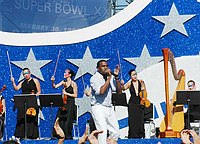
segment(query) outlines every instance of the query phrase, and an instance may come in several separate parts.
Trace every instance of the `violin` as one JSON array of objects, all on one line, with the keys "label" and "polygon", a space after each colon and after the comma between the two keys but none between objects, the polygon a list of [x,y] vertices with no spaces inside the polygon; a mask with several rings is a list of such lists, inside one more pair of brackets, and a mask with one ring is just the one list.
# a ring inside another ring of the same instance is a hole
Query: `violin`
[{"label": "violin", "polygon": [[[1,99],[0,101],[0,111],[1,115],[3,111],[3,104]],[[6,89],[6,85],[3,85],[2,89],[0,90],[0,94]]]},{"label": "violin", "polygon": [[147,98],[147,92],[145,90],[141,90],[143,91],[140,91],[139,95],[141,99],[140,104],[146,107],[148,107],[152,104],[151,103]]},{"label": "violin", "polygon": [[[140,105],[142,105],[146,107],[148,107],[152,104],[151,103],[147,98],[147,91],[143,89],[142,89],[139,94],[140,98],[141,98]],[[141,86],[144,87],[144,83],[145,82],[141,81]]]},{"label": "violin", "polygon": [[32,117],[36,116],[36,109],[34,108],[28,108],[26,112],[27,115]]},{"label": "violin", "polygon": [[68,97],[65,93],[63,96],[63,104],[62,109],[63,111],[67,110],[67,99]]},{"label": "violin", "polygon": [[[26,110],[26,114],[31,117],[37,116],[36,115],[36,109],[32,107],[31,107]],[[31,93],[31,94],[35,94],[33,90]]]}]

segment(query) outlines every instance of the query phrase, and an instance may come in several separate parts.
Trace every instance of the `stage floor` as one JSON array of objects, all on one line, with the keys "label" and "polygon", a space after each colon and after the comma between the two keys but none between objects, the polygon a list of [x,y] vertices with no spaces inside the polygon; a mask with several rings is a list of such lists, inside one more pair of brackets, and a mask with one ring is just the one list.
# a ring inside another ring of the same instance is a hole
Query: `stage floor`
[{"label": "stage floor", "polygon": [[[151,138],[153,139],[122,139],[118,140],[118,144],[179,144],[181,143],[181,139],[177,138],[164,138],[160,139],[156,138]],[[55,140],[23,140],[19,142],[21,142],[21,144],[55,144],[59,141]],[[76,144],[79,142],[76,140],[66,140],[65,139],[64,144]],[[87,144],[89,144],[88,142]]]}]

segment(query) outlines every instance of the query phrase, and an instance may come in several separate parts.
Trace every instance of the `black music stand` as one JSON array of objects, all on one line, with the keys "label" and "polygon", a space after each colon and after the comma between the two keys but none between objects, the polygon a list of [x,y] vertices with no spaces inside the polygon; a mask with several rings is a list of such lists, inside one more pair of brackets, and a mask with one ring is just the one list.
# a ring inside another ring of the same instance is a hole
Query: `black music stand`
[{"label": "black music stand", "polygon": [[153,117],[153,103],[151,103],[149,107],[144,107],[144,121],[151,121],[151,120]]},{"label": "black music stand", "polygon": [[126,106],[127,107],[128,106],[127,102],[126,95],[125,93],[117,94],[119,93],[113,93],[112,96],[112,103],[114,107],[114,111],[115,110],[115,106]]},{"label": "black music stand", "polygon": [[180,90],[178,91],[177,92],[177,99],[176,104],[187,104],[188,106],[188,128],[190,128],[190,104],[196,105],[200,105],[200,91],[192,90]]},{"label": "black music stand", "polygon": [[26,110],[29,108],[33,108],[37,109],[38,107],[37,101],[36,99],[36,95],[32,94],[23,94],[19,95],[14,95],[14,101],[15,107],[22,111],[23,113],[24,111],[25,125],[25,139],[27,139],[27,121]]},{"label": "black music stand", "polygon": [[55,107],[61,107],[63,103],[62,94],[40,94],[39,96],[40,102],[40,106],[43,107],[50,107],[50,127],[51,125],[53,129],[53,125],[52,112],[52,108]]}]

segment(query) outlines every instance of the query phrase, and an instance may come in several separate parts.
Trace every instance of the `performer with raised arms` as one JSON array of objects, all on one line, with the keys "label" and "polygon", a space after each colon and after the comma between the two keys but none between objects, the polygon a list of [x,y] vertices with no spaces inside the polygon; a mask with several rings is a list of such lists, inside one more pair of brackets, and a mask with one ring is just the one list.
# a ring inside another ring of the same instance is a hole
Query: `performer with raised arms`
[{"label": "performer with raised arms", "polygon": [[119,137],[119,127],[112,103],[111,99],[113,90],[114,91],[118,91],[116,92],[121,93],[121,89],[120,82],[118,76],[119,71],[120,69],[119,65],[117,65],[115,71],[114,69],[114,73],[112,73],[108,66],[107,62],[105,60],[101,60],[97,62],[97,72],[91,77],[90,82],[92,90],[91,101],[92,108],[91,109],[92,116],[94,120],[97,130],[103,130],[103,133],[99,134],[98,136],[98,140],[99,144],[106,144],[107,134],[107,129],[109,132],[109,136],[117,141]]},{"label": "performer with raised arms", "polygon": [[[36,94],[37,97],[41,92],[40,84],[38,80],[35,78],[33,78],[32,79],[30,70],[28,68],[24,68],[22,71],[23,77],[24,75],[24,80],[22,81],[17,85],[16,85],[13,77],[11,77],[12,84],[14,89],[17,90],[22,89],[22,94]],[[39,137],[38,122],[38,114],[39,110],[37,109],[35,109],[35,114],[37,115],[27,115],[27,125],[26,123],[27,129],[27,138],[32,139],[36,139]],[[25,138],[25,120],[24,115],[26,111],[23,107],[22,109],[18,109],[17,118],[17,122],[14,136],[18,138]]]},{"label": "performer with raised arms", "polygon": [[144,122],[144,105],[141,105],[142,98],[140,97],[140,93],[146,91],[146,88],[143,80],[139,80],[137,77],[137,73],[135,69],[131,69],[129,72],[129,73],[131,80],[124,85],[124,81],[121,81],[122,86],[122,90],[125,90],[129,89],[131,96],[128,105],[128,126],[129,124],[128,138],[143,138],[145,137]]},{"label": "performer with raised arms", "polygon": [[60,107],[57,113],[56,122],[55,120],[53,135],[59,138],[60,139],[72,139],[72,124],[75,119],[76,119],[75,114],[75,99],[77,96],[77,92],[78,92],[77,88],[77,84],[72,80],[72,77],[76,75],[75,74],[71,69],[66,69],[64,74],[64,78],[66,78],[57,84],[54,83],[55,79],[53,75],[51,79],[52,83],[52,87],[55,88],[57,88],[61,86],[63,86],[63,91],[62,89],[63,97],[63,103],[62,107]]}]

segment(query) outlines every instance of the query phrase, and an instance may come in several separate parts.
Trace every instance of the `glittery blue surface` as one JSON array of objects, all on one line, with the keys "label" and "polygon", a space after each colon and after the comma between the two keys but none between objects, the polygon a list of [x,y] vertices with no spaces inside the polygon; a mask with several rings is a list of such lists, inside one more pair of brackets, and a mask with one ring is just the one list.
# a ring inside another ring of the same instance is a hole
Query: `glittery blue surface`
[{"label": "glittery blue surface", "polygon": [[[200,50],[200,23],[199,25],[200,19],[199,15],[200,9],[200,4],[195,0],[155,0],[148,5],[145,9],[134,18],[116,30],[98,38],[84,42],[66,45],[44,46],[23,47],[17,46],[0,45],[1,77],[0,76],[1,86],[6,83],[7,89],[2,93],[6,99],[7,111],[7,122],[8,136],[11,137],[14,132],[16,121],[16,113],[13,109],[13,103],[9,100],[13,99],[13,95],[21,93],[21,91],[14,91],[11,85],[9,67],[6,52],[9,51],[11,61],[25,61],[31,48],[37,60],[50,60],[52,61],[40,69],[43,75],[44,81],[40,80],[42,91],[42,93],[57,93],[61,92],[61,88],[57,89],[53,89],[51,86],[51,77],[53,73],[57,57],[58,51],[62,51],[59,61],[55,77],[56,78],[55,83],[61,81],[63,77],[63,73],[66,68],[70,68],[76,72],[79,68],[65,59],[82,59],[88,45],[94,59],[100,59],[109,58],[108,62],[112,71],[118,62],[116,48],[119,49],[124,78],[125,82],[129,79],[128,70],[136,66],[129,62],[123,58],[139,57],[144,46],[146,44],[151,57],[158,56],[162,56],[161,49],[164,48],[170,48],[176,57],[181,56],[198,55]],[[188,37],[179,32],[174,30],[162,37],[160,37],[164,26],[164,24],[151,17],[156,16],[168,15],[171,7],[174,2],[180,15],[196,14],[196,16],[183,24],[188,34]],[[42,137],[50,137],[51,133],[51,129],[49,115],[50,111],[49,108],[43,108],[44,115],[46,120],[41,122],[40,127]],[[85,127],[85,122],[90,118],[88,113],[79,117],[79,126],[81,135],[83,134]],[[82,79],[80,78],[74,81],[78,84],[78,96],[80,99],[83,95],[83,88]],[[21,72],[20,68],[12,64],[13,77],[17,80],[20,76]],[[90,74],[85,74],[83,75],[85,83],[89,85]],[[53,120],[55,117],[57,108],[53,108]],[[171,139],[172,143],[180,141],[176,139]],[[90,63],[88,60],[88,67],[90,67]],[[130,143],[127,140],[126,143]]]},{"label": "glittery blue surface", "polygon": [[[177,144],[181,143],[181,139],[175,138],[166,138],[164,139],[130,139],[118,140],[118,144],[148,144],[146,143],[151,144],[158,144],[159,141],[160,143],[161,144]],[[26,141],[21,141],[20,140],[21,144],[41,144],[39,143],[44,144],[44,143],[47,144],[53,144],[57,143],[57,140],[36,140],[38,141],[34,140],[28,140]],[[76,144],[79,142],[76,140],[66,140],[65,139],[64,144]],[[86,144],[89,144],[89,142],[86,142]]]}]

